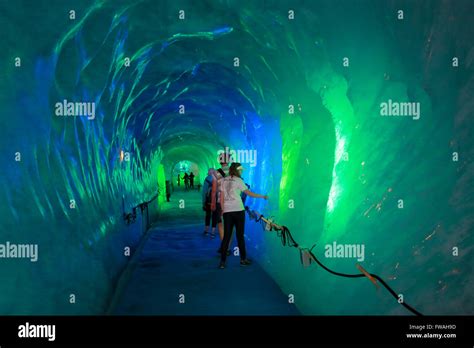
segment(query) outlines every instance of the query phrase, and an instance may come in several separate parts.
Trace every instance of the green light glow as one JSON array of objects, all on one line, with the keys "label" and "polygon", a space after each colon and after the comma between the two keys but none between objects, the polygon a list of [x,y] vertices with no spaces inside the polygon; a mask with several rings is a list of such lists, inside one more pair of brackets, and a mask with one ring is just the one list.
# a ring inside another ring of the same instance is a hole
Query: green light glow
[{"label": "green light glow", "polygon": [[282,174],[280,182],[280,195],[279,204],[282,210],[285,210],[288,206],[288,200],[291,199],[292,186],[293,182],[292,177],[297,169],[301,145],[301,140],[303,132],[303,126],[301,120],[298,116],[291,116],[287,113],[283,113],[280,120],[280,133],[282,137],[283,148],[282,149]]},{"label": "green light glow", "polygon": [[164,167],[161,163],[158,168],[158,173],[157,177],[158,181],[158,187],[159,193],[158,200],[160,206],[162,204],[161,203],[165,202],[166,198],[166,182],[165,171]]},{"label": "green light glow", "polygon": [[343,188],[338,177],[336,169],[337,166],[343,158],[344,154],[346,151],[346,138],[341,136],[341,127],[336,126],[336,139],[335,160],[333,169],[332,174],[332,183],[331,188],[329,194],[327,206],[327,212],[330,213],[333,211],[337,203],[338,198],[341,193]]}]

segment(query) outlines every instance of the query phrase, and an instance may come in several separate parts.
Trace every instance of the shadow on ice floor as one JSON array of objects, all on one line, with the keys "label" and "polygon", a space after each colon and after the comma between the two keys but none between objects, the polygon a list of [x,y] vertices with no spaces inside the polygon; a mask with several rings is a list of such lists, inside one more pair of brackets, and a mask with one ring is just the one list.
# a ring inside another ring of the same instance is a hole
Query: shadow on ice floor
[{"label": "shadow on ice floor", "polygon": [[[166,203],[158,221],[153,225],[141,247],[137,251],[120,279],[109,313],[117,315],[299,315],[298,310],[288,302],[288,298],[280,289],[270,276],[266,274],[260,266],[255,263],[248,267],[240,267],[239,258],[234,256],[229,257],[226,270],[218,269],[219,258],[217,252],[220,242],[218,237],[212,239],[203,236],[203,212],[201,208],[200,193],[196,191],[185,192],[177,190],[173,195],[170,203]],[[185,209],[178,208],[179,199],[185,199]],[[185,304],[179,302],[180,293],[184,295]]]}]

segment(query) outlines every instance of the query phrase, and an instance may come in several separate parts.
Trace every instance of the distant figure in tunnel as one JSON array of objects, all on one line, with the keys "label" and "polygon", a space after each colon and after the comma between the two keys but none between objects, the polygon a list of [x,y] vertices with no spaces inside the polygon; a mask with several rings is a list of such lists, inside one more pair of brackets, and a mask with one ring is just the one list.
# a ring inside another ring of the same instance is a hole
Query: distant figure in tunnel
[{"label": "distant figure in tunnel", "polygon": [[171,191],[170,180],[166,180],[166,196],[167,202],[170,202]]},{"label": "distant figure in tunnel", "polygon": [[[226,158],[222,155],[219,160],[220,162],[221,168],[220,168],[214,172],[216,180],[213,181],[212,194],[211,211],[217,211],[218,216],[221,217],[222,211],[220,201],[221,186],[223,179],[227,176],[229,172],[229,167]],[[224,236],[224,230],[223,225],[220,220],[218,223],[218,228],[221,241],[223,240]],[[221,249],[219,248],[217,253],[221,253]],[[230,251],[227,251],[227,255],[230,255]],[[227,245],[226,250],[227,250],[228,246]]]},{"label": "distant figure in tunnel", "polygon": [[202,194],[202,198],[203,210],[206,212],[205,217],[205,222],[204,235],[206,236],[209,230],[209,226],[211,222],[211,216],[212,218],[212,230],[210,236],[211,238],[215,238],[215,231],[217,223],[221,223],[221,217],[216,210],[212,211],[211,207],[212,199],[212,190],[213,182],[216,180],[215,175],[215,171],[212,167],[208,171],[208,175],[205,180],[203,186]]},{"label": "distant figure in tunnel", "polygon": [[[240,163],[232,163],[229,170],[229,176],[223,178],[221,194],[221,203],[224,220],[224,238],[221,245],[221,250],[225,250],[229,244],[234,226],[236,227],[236,236],[238,244],[240,257],[241,258],[240,265],[245,266],[250,265],[251,261],[247,259],[246,252],[244,235],[245,221],[245,210],[242,199],[242,193],[250,197],[268,199],[269,196],[257,194],[249,190],[241,177],[243,169]],[[227,253],[221,251],[221,260],[219,268],[225,268]]]},{"label": "distant figure in tunnel", "polygon": [[193,172],[190,172],[189,178],[190,184],[190,188],[193,189],[194,189],[194,182],[195,174],[194,176]]},{"label": "distant figure in tunnel", "polygon": [[185,190],[188,190],[189,188],[189,174],[188,176],[187,172],[185,172],[184,176]]},{"label": "distant figure in tunnel", "polygon": [[177,180],[177,184],[179,188],[180,186],[181,178],[179,173],[178,175]]}]

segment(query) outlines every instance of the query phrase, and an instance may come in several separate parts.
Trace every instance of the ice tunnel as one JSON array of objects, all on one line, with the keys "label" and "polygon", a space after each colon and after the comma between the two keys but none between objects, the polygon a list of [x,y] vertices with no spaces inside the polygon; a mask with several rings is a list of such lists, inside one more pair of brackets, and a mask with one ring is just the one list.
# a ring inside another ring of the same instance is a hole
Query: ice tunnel
[{"label": "ice tunnel", "polygon": [[[236,1],[87,1],[20,1],[0,4],[1,41],[0,148],[3,155],[0,186],[0,313],[5,314],[104,314],[109,310],[116,290],[133,257],[146,261],[163,282],[138,282],[142,290],[174,297],[187,290],[189,301],[206,294],[206,276],[221,282],[223,295],[229,287],[242,286],[241,298],[227,304],[228,315],[250,303],[258,314],[261,299],[252,297],[264,277],[281,296],[260,296],[278,302],[293,298],[294,313],[310,315],[412,315],[383,287],[377,290],[367,277],[354,279],[334,276],[313,262],[308,268],[301,264],[301,250],[283,246],[278,231],[265,231],[247,216],[245,228],[247,250],[254,263],[249,274],[230,268],[218,271],[215,249],[219,240],[202,239],[203,212],[188,202],[201,200],[199,189],[187,192],[175,180],[180,173],[194,171],[196,185],[202,185],[209,168],[218,168],[217,153],[227,147],[238,154],[255,153],[253,161],[242,159],[245,180],[255,192],[269,195],[268,201],[247,197],[245,205],[289,229],[300,246],[310,249],[327,267],[340,273],[361,274],[357,264],[384,280],[402,299],[424,314],[470,314],[474,313],[473,168],[472,128],[474,85],[474,27],[460,24],[474,22],[474,9],[471,1]],[[150,239],[138,206],[147,201],[151,229],[166,225],[168,230]],[[193,269],[177,289],[170,286],[191,252]],[[176,261],[167,252],[167,237],[176,239],[181,249]],[[357,246],[361,254],[347,254],[345,246]],[[180,227],[196,232],[180,238]],[[136,214],[128,224],[123,217],[134,210]],[[147,235],[156,249],[143,247]],[[167,203],[167,185],[172,197]]]}]

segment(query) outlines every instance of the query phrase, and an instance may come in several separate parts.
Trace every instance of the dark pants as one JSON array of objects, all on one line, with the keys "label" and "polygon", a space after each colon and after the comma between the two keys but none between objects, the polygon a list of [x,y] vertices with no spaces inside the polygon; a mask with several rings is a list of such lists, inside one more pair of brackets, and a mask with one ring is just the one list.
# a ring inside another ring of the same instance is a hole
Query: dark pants
[{"label": "dark pants", "polygon": [[222,222],[221,215],[221,207],[219,203],[216,204],[216,208],[213,212],[209,207],[209,210],[206,210],[205,222],[205,226],[209,226],[212,218],[212,227],[215,228],[217,224]]},{"label": "dark pants", "polygon": [[218,213],[217,209],[213,211],[212,212],[210,208],[206,210],[205,221],[205,226],[209,226],[211,222],[211,216],[212,218],[212,228],[215,228],[218,222]]},{"label": "dark pants", "polygon": [[241,260],[246,260],[246,254],[244,234],[245,220],[245,211],[244,210],[240,211],[223,213],[224,221],[224,237],[221,246],[221,262],[226,262],[226,251],[231,239],[234,225],[236,229],[236,234],[239,250]]}]

